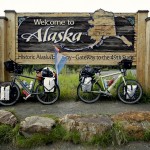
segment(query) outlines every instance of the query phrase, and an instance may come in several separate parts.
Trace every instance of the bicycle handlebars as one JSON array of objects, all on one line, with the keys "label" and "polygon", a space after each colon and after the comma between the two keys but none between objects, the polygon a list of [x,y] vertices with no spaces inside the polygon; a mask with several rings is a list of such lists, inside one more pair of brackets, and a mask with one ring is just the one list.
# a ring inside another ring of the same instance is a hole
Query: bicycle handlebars
[{"label": "bicycle handlebars", "polygon": [[42,71],[43,67],[41,68],[34,68],[34,69],[36,72],[37,73]]},{"label": "bicycle handlebars", "polygon": [[94,67],[95,74],[96,73],[100,73],[102,68],[100,67]]}]

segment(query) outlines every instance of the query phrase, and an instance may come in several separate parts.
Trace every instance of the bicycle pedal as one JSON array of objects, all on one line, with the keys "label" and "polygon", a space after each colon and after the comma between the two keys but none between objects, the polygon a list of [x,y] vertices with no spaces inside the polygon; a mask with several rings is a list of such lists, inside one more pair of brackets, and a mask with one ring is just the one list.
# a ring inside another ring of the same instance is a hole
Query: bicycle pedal
[{"label": "bicycle pedal", "polygon": [[110,97],[110,95],[104,94],[101,96],[106,97]]},{"label": "bicycle pedal", "polygon": [[25,100],[26,100],[32,95],[30,94],[27,96],[22,98]]}]

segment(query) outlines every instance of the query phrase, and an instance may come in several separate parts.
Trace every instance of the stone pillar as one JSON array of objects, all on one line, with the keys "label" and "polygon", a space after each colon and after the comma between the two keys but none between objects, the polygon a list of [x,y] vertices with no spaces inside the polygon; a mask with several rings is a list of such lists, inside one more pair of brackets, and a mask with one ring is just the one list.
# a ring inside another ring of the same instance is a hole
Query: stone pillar
[{"label": "stone pillar", "polygon": [[146,19],[146,47],[145,62],[145,72],[146,70],[145,75],[145,79],[146,93],[149,94],[150,94],[150,17]]},{"label": "stone pillar", "polygon": [[0,72],[1,70],[0,75],[0,82],[2,82],[6,81],[7,77],[6,70],[5,72],[4,65],[4,61],[6,61],[6,54],[7,56],[6,51],[6,40],[7,36],[6,38],[7,31],[6,33],[7,29],[6,31],[7,24],[7,20],[9,20],[5,17],[0,17]]},{"label": "stone pillar", "polygon": [[143,11],[138,11],[137,14],[137,78],[140,83],[142,86],[144,91],[146,90],[145,81],[145,72],[146,74],[145,67],[146,64],[145,63],[146,47],[146,22],[145,20],[148,16],[148,11],[146,10],[141,10]]}]

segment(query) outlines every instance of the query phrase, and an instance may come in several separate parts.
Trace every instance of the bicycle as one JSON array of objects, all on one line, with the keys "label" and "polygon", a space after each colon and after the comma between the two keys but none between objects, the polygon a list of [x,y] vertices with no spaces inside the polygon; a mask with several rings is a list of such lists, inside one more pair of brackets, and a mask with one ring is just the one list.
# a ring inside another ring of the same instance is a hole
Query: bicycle
[{"label": "bicycle", "polygon": [[[127,104],[132,104],[137,103],[140,99],[142,95],[142,88],[140,84],[135,80],[128,80],[125,78],[127,69],[131,69],[132,65],[132,60],[124,59],[122,61],[118,63],[119,71],[120,72],[117,72],[105,75],[101,75],[101,68],[93,68],[89,66],[85,66],[81,71],[79,75],[79,80],[80,82],[77,88],[77,94],[81,101],[85,102],[86,103],[93,103],[97,101],[100,97],[102,94],[106,96],[112,96],[112,95],[111,91],[114,86],[118,84],[117,82],[120,80],[122,80],[117,89],[117,94],[119,99],[123,102]],[[114,76],[118,76],[117,77],[114,81],[114,79],[110,80],[107,81],[106,79]],[[101,82],[101,85],[98,83]]]},{"label": "bicycle", "polygon": [[[23,90],[23,94],[25,94],[25,99],[27,99],[30,97],[36,96],[37,100],[43,104],[52,104],[58,100],[60,95],[60,91],[59,87],[56,82],[56,77],[52,76],[53,74],[51,71],[51,76],[47,78],[50,78],[52,82],[50,84],[52,83],[51,87],[46,87],[48,86],[44,84],[44,81],[47,77],[42,76],[41,73],[43,69],[44,68],[34,69],[36,72],[36,77],[32,77],[23,75],[23,67],[14,61],[12,60],[11,60],[9,61],[4,62],[5,68],[5,70],[9,72],[9,73],[13,73],[12,80],[12,81],[2,83],[1,85],[0,83],[0,104],[6,106],[12,105],[16,103],[18,101],[21,94],[21,91],[20,86],[21,86]],[[26,85],[25,81],[20,78],[22,77],[26,79],[27,77],[30,81],[31,79],[32,84],[30,87]]]}]

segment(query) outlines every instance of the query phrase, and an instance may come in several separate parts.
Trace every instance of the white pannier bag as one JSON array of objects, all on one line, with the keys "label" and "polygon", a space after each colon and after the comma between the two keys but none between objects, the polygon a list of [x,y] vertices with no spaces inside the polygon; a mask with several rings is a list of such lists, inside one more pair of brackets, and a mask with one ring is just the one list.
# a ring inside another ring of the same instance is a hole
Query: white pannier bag
[{"label": "white pannier bag", "polygon": [[88,77],[84,78],[84,83],[82,85],[82,91],[85,92],[90,92],[91,91],[92,83],[91,82],[92,78],[91,77]]},{"label": "white pannier bag", "polygon": [[9,100],[10,87],[11,86],[7,86],[6,88],[5,86],[5,100]]},{"label": "white pannier bag", "polygon": [[45,92],[54,92],[54,91],[55,80],[54,82],[55,78],[53,78],[45,77],[44,82]]},{"label": "white pannier bag", "polygon": [[126,99],[128,99],[132,98],[135,93],[136,89],[137,89],[137,85],[127,85],[127,95],[124,88],[124,94],[126,94]]},{"label": "white pannier bag", "polygon": [[1,87],[1,99],[0,100],[4,100],[5,98],[4,94],[5,90],[4,92],[4,87]]},{"label": "white pannier bag", "polygon": [[1,87],[1,95],[0,100],[9,100],[10,86],[5,86],[7,87]]}]

